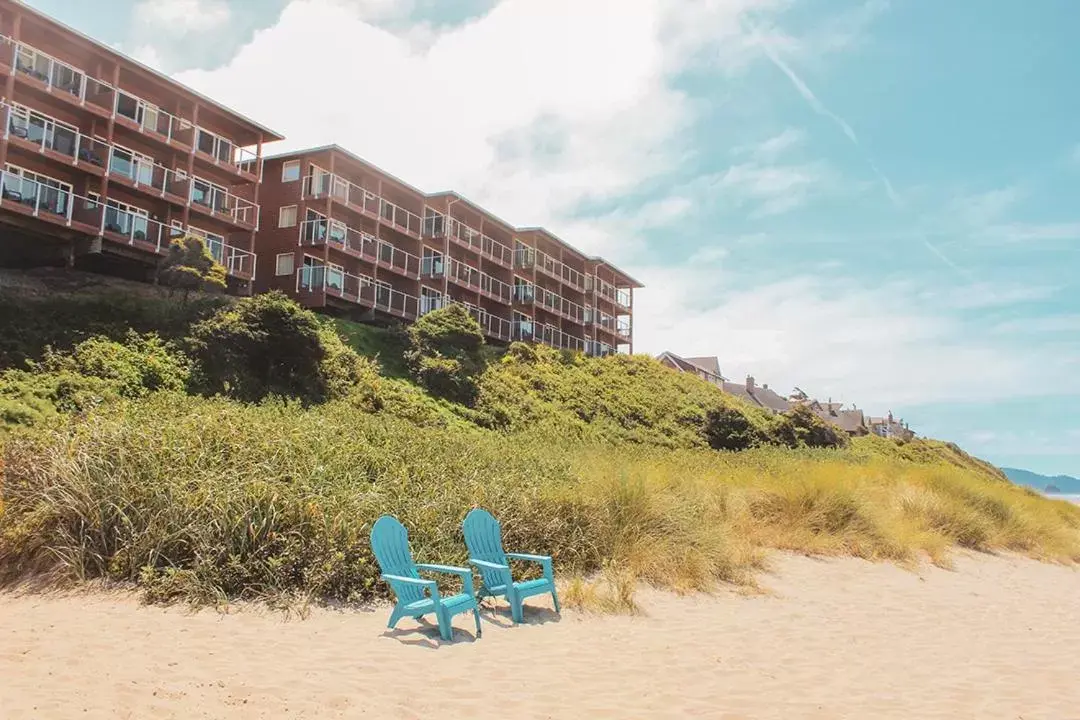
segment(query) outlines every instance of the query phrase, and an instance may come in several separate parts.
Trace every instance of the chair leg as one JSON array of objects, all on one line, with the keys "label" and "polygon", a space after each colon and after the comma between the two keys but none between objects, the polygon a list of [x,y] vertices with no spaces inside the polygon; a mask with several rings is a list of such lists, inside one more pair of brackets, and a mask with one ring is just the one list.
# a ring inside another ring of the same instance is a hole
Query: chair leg
[{"label": "chair leg", "polygon": [[481,622],[479,612],[477,607],[473,607],[473,613],[476,626],[476,630],[477,638],[481,637],[482,632],[481,627]]},{"label": "chair leg", "polygon": [[523,622],[523,599],[515,593],[512,596],[508,594],[508,599],[511,606],[512,619],[515,624],[519,624]]},{"label": "chair leg", "polygon": [[440,608],[436,612],[440,634],[441,638],[446,641],[451,641],[452,639],[453,630],[450,616],[444,609]]},{"label": "chair leg", "polygon": [[552,588],[551,593],[554,605],[555,612],[558,614],[561,614],[560,606],[558,597],[554,582],[552,582]]},{"label": "chair leg", "polygon": [[404,614],[402,606],[396,605],[393,610],[390,617],[388,624],[388,629],[393,629],[396,625],[398,621],[402,618]]}]

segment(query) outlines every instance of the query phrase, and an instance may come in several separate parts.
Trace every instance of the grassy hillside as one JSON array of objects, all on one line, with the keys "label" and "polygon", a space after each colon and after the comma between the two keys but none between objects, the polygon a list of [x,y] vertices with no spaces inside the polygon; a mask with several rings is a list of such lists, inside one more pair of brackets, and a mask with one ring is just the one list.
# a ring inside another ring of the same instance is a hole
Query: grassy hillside
[{"label": "grassy hillside", "polygon": [[[458,527],[468,508],[483,504],[502,518],[509,546],[554,555],[572,602],[623,610],[633,607],[632,588],[638,580],[677,590],[710,589],[720,582],[751,584],[771,548],[909,562],[926,556],[945,564],[950,548],[1007,549],[1061,562],[1080,562],[1080,508],[1048,500],[1007,483],[997,470],[948,444],[919,440],[904,444],[873,437],[841,442],[800,416],[770,417],[719,392],[715,387],[643,357],[590,359],[522,345],[495,355],[481,349],[466,404],[440,399],[410,380],[420,361],[403,332],[322,320],[273,298],[245,301],[215,315],[214,300],[198,301],[180,312],[152,293],[126,303],[86,302],[76,290],[59,297],[9,296],[3,321],[21,340],[8,346],[5,363],[37,362],[0,373],[0,420],[7,422],[0,504],[0,581],[108,578],[139,583],[151,599],[214,602],[230,597],[368,599],[385,593],[366,543],[371,524],[383,511],[396,514],[409,528],[419,561],[466,562]],[[439,354],[423,366],[441,373],[434,387],[471,364]],[[19,318],[38,318],[53,312],[61,328],[26,328]],[[145,332],[159,317],[163,339],[127,334],[129,326]]]}]

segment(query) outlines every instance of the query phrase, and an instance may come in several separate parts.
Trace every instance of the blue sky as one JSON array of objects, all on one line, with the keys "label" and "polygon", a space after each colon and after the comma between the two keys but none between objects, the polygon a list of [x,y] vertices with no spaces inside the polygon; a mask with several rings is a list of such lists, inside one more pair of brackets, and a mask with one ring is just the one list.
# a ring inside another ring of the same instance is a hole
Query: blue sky
[{"label": "blue sky", "polygon": [[573,243],[606,256],[649,285],[636,296],[635,333],[638,351],[718,356],[725,374],[856,404],[878,415],[891,410],[924,434],[949,439],[993,461],[1043,472],[1080,474],[1080,206],[1080,96],[1074,85],[1080,50],[1071,33],[1080,23],[1080,4],[1064,0],[1037,3],[915,0],[474,0],[452,3],[429,0],[118,0],[90,5],[80,0],[33,0],[29,3],[171,74],[289,136],[284,148],[336,141],[427,190],[455,188],[519,225],[544,224]]}]

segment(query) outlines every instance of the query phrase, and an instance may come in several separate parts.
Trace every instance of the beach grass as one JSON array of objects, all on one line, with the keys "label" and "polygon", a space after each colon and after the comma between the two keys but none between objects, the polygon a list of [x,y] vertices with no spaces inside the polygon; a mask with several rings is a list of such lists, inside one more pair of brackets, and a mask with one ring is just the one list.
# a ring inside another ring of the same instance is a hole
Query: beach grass
[{"label": "beach grass", "polygon": [[386,594],[366,541],[372,522],[383,513],[395,514],[408,527],[417,561],[462,564],[467,561],[459,524],[470,507],[485,506],[501,519],[508,549],[552,555],[569,605],[605,612],[634,612],[633,590],[639,582],[680,592],[711,591],[724,584],[753,588],[773,549],[820,555],[846,555],[912,565],[927,557],[946,566],[955,547],[982,552],[1009,551],[1063,564],[1080,562],[1080,508],[1017,487],[941,448],[932,449],[933,458],[905,459],[890,442],[868,437],[840,450],[764,448],[737,453],[565,440],[548,436],[500,433],[459,425],[423,427],[392,417],[359,413],[346,400],[309,408],[281,402],[250,405],[165,392],[101,408],[90,416],[14,435],[7,443],[0,521],[0,576],[7,583],[43,577],[58,582],[103,578],[140,584],[149,600],[213,604],[232,598],[370,601]]}]

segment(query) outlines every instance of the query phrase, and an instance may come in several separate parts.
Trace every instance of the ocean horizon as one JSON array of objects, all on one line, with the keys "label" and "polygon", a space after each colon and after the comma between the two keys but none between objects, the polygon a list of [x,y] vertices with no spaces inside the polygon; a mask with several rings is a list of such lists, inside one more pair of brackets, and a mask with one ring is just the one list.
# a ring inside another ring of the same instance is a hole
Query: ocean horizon
[{"label": "ocean horizon", "polygon": [[1051,493],[1044,493],[1048,498],[1063,500],[1080,505],[1080,494]]}]

